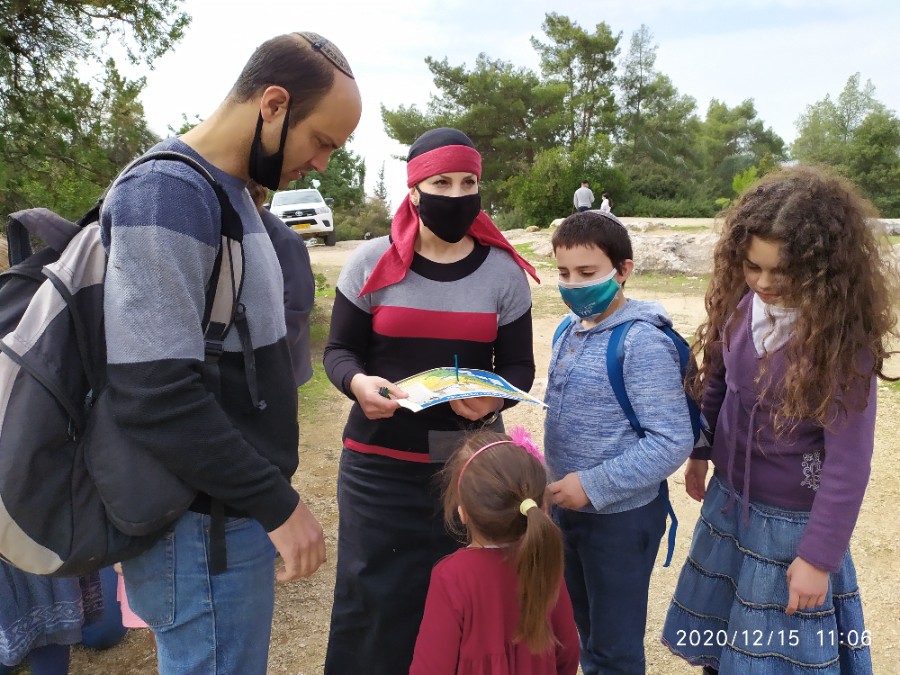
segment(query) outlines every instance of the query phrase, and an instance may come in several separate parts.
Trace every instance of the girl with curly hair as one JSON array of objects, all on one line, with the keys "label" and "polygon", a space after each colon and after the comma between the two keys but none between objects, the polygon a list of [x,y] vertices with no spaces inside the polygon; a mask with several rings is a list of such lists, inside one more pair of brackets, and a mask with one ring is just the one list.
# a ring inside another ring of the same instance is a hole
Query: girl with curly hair
[{"label": "girl with curly hair", "polygon": [[[714,257],[714,271],[706,297],[707,321],[700,327],[694,347],[700,366],[691,384],[714,434],[711,448],[695,449],[685,471],[687,494],[704,503],[670,608],[661,639],[673,652],[710,673],[750,675],[776,673],[859,674],[872,672],[869,644],[849,544],[869,478],[876,413],[876,377],[887,379],[883,366],[891,336],[898,336],[895,310],[897,274],[885,247],[886,239],[875,232],[872,207],[845,181],[811,168],[796,167],[769,176],[747,191],[726,217]],[[707,486],[708,460],[713,460],[714,473]]]}]

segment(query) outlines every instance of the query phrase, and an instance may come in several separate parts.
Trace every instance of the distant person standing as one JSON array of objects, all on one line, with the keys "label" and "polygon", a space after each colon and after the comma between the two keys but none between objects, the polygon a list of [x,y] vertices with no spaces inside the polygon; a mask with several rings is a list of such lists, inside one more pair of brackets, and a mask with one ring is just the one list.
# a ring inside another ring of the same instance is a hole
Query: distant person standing
[{"label": "distant person standing", "polygon": [[581,183],[581,187],[576,190],[573,197],[573,206],[579,213],[590,209],[595,199],[594,195],[590,189],[588,180],[583,180]]},{"label": "distant person standing", "polygon": [[611,213],[611,207],[608,193],[604,192],[601,194],[602,199],[600,209],[600,213]]}]

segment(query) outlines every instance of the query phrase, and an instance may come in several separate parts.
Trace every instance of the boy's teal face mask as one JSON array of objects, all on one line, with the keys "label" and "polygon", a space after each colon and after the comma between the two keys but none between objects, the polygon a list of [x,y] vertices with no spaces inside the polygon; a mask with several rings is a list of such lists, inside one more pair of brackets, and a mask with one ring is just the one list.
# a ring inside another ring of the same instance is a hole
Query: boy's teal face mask
[{"label": "boy's teal face mask", "polygon": [[598,280],[594,280],[572,284],[559,281],[558,286],[563,302],[577,315],[583,319],[602,314],[608,309],[621,287],[614,277],[618,271],[614,268],[609,274]]}]

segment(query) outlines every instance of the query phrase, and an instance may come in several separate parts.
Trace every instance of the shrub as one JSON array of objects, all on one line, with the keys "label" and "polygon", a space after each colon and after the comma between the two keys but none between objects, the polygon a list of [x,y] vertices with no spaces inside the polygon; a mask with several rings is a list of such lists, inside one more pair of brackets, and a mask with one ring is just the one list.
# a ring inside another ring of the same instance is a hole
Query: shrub
[{"label": "shrub", "polygon": [[362,206],[355,206],[346,210],[340,209],[335,211],[335,227],[337,241],[360,240],[365,239],[367,232],[373,238],[390,234],[391,217],[385,204],[382,200],[375,198],[367,200]]},{"label": "shrub", "polygon": [[502,231],[517,229],[523,229],[527,227],[531,224],[526,215],[520,208],[514,207],[513,209],[501,211],[495,214],[492,218],[497,227]]},{"label": "shrub", "polygon": [[648,217],[687,217],[710,218],[715,216],[720,210],[714,200],[703,197],[686,197],[666,199],[654,199],[640,195],[630,195],[626,202],[612,208],[614,213],[619,216]]}]

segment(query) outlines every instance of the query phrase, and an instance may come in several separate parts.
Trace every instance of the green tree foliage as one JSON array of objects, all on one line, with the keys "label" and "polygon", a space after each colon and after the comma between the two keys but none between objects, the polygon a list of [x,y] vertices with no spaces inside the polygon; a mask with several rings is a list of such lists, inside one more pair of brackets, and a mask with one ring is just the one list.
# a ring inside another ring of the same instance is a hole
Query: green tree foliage
[{"label": "green tree foliage", "polygon": [[701,126],[700,143],[704,168],[712,193],[719,196],[730,194],[734,177],[757,165],[767,156],[772,160],[781,161],[786,157],[784,141],[770,128],[766,128],[763,122],[758,119],[753,99],[747,99],[733,108],[714,98],[709,105],[705,120]]},{"label": "green tree foliage", "polygon": [[549,41],[545,43],[532,36],[531,43],[540,56],[542,73],[546,81],[562,85],[564,89],[565,132],[561,142],[570,149],[574,149],[577,142],[592,138],[600,134],[610,135],[615,131],[616,117],[616,105],[613,90],[615,69],[621,35],[614,35],[606,22],[598,23],[591,34],[567,17],[551,13],[546,15],[542,28]]},{"label": "green tree foliage", "polygon": [[336,232],[338,241],[351,240],[359,240],[384,236],[390,233],[391,217],[385,202],[377,198],[367,200],[362,204],[354,206],[349,209],[340,209],[335,214]]},{"label": "green tree foliage", "polygon": [[374,197],[382,202],[389,211],[390,207],[387,189],[385,183],[385,164],[383,161],[378,174],[378,178],[374,190]]},{"label": "green tree foliage", "polygon": [[592,181],[594,194],[598,196],[602,190],[614,195],[624,192],[625,182],[620,172],[610,166],[609,159],[613,145],[606,136],[599,135],[577,142],[574,149],[570,150],[564,146],[553,147],[539,154],[534,164],[527,173],[515,179],[512,184],[511,207],[524,216],[524,225],[548,226],[555,219],[566,215],[573,211],[572,198],[575,190],[586,177]]},{"label": "green tree foliage", "polygon": [[345,147],[336,149],[332,154],[325,172],[311,171],[300,180],[294,181],[289,185],[289,189],[310,188],[318,185],[318,189],[323,196],[334,199],[333,209],[346,211],[355,207],[362,206],[365,200],[364,184],[365,180],[365,164],[363,159],[358,155]]},{"label": "green tree foliage", "polygon": [[[617,79],[619,91],[620,111],[617,133],[618,144],[614,153],[615,163],[627,180],[628,188],[624,193],[612,196],[617,199],[616,213],[623,215],[670,215],[680,209],[695,209],[694,203],[706,204],[708,200],[701,192],[701,160],[697,141],[701,124],[695,113],[697,104],[692,97],[681,95],[668,77],[656,70],[656,47],[652,34],[643,24],[631,37],[629,49],[623,60],[621,75]],[[661,206],[649,208],[656,201]]]},{"label": "green tree foliage", "polygon": [[647,26],[642,24],[639,30],[633,33],[630,42],[629,50],[623,61],[623,71],[619,78],[621,97],[619,109],[619,124],[618,128],[620,140],[631,145],[631,155],[637,154],[640,141],[643,135],[643,113],[646,106],[647,88],[656,74],[654,70],[657,46],[652,43],[652,34]]},{"label": "green tree foliage", "polygon": [[617,137],[620,142],[617,153],[618,161],[624,163],[649,161],[666,166],[689,165],[692,149],[690,141],[697,129],[696,104],[693,98],[680,95],[669,78],[655,69],[657,47],[653,42],[652,33],[643,25],[632,36],[629,49],[623,61],[622,74],[617,78],[620,95]]},{"label": "green tree foliage", "polygon": [[103,53],[102,47],[113,37],[120,37],[130,60],[150,63],[168,50],[181,38],[190,18],[178,10],[181,0],[45,0],[38,2],[27,0],[0,0],[0,109],[20,111],[22,107],[35,104],[33,97],[50,91],[61,76],[67,72],[70,64]]},{"label": "green tree foliage", "polygon": [[803,162],[828,165],[857,184],[886,217],[900,216],[900,120],[875,98],[875,87],[868,80],[863,86],[858,72],[850,77],[835,102],[828,95],[822,100],[810,105],[797,122],[798,136],[792,147],[793,156]]},{"label": "green tree foliage", "polygon": [[885,111],[871,112],[854,131],[847,154],[847,173],[859,186],[885,217],[900,217],[900,120],[894,115]]},{"label": "green tree foliage", "polygon": [[737,198],[759,179],[761,174],[756,166],[752,166],[747,169],[739,173],[735,174],[732,180],[732,190],[735,196],[735,200],[725,197],[721,197],[715,200],[716,205],[723,209],[729,207],[735,203]]},{"label": "green tree foliage", "polygon": [[447,60],[425,59],[441,95],[432,97],[426,111],[420,111],[415,105],[392,110],[382,107],[382,116],[388,135],[401,143],[410,144],[423,132],[434,127],[452,126],[468,134],[482,154],[482,201],[488,207],[500,205],[508,193],[510,178],[531,166],[540,151],[554,146],[562,132],[565,116],[562,112],[563,89],[558,85],[542,83],[535,72],[480,54],[473,69],[467,70],[465,66],[450,66]]},{"label": "green tree foliage", "polygon": [[[382,107],[382,117],[388,136],[408,145],[426,129],[450,125],[467,132],[483,155],[482,202],[500,226],[545,225],[571,211],[571,194],[583,176],[591,178],[593,188],[610,192],[616,214],[642,216],[714,216],[717,202],[728,203],[747,179],[774,171],[786,158],[785,142],[759,118],[752,98],[733,106],[714,98],[701,120],[695,99],[679,92],[670,78],[656,69],[657,46],[647,25],[632,34],[627,52],[617,64],[621,38],[602,22],[591,33],[563,15],[548,13],[542,26],[544,36],[530,40],[540,59],[540,73],[480,54],[472,69],[430,57],[426,59],[437,91],[424,109],[402,105],[392,110]],[[857,73],[834,102],[829,97],[809,107],[798,123],[799,135],[791,150],[797,159],[833,165],[858,183],[884,212],[893,213],[898,207],[896,117],[876,101],[871,83],[861,86]]]},{"label": "green tree foliage", "polygon": [[179,136],[185,134],[203,121],[199,115],[194,115],[193,119],[188,118],[187,114],[183,113],[181,115],[182,120],[180,125],[176,128],[168,124],[168,131],[171,136]]},{"label": "green tree foliage", "polygon": [[875,89],[871,81],[867,81],[864,86],[860,84],[860,74],[856,73],[849,78],[836,102],[827,94],[824,99],[809,106],[796,122],[798,135],[792,147],[792,154],[798,160],[809,163],[825,164],[837,167],[846,165],[848,145],[855,131],[870,113],[884,112],[884,106],[875,99]]},{"label": "green tree foliage", "polygon": [[129,81],[122,78],[111,59],[106,65],[105,75],[95,87],[78,79],[72,69],[58,78],[56,90],[46,94],[42,108],[25,114],[5,113],[5,122],[19,133],[0,136],[0,211],[6,213],[34,206],[49,206],[64,216],[74,219],[86,212],[124,165],[159,139],[146,126],[141,103],[137,99],[144,85],[144,80]]},{"label": "green tree foliage", "polygon": [[[82,214],[127,161],[157,140],[148,130],[138,98],[145,81],[129,82],[122,77],[111,60],[103,61],[104,48],[112,38],[119,38],[129,61],[150,63],[166,51],[181,37],[190,17],[178,10],[181,0],[48,0],[40,2],[25,0],[0,0],[0,213],[40,204],[73,218]],[[77,64],[101,63],[105,74],[87,82],[76,76]]]},{"label": "green tree foliage", "polygon": [[734,176],[732,183],[732,188],[736,195],[742,195],[750,186],[756,182],[759,177],[759,173],[757,167],[753,166]]}]

